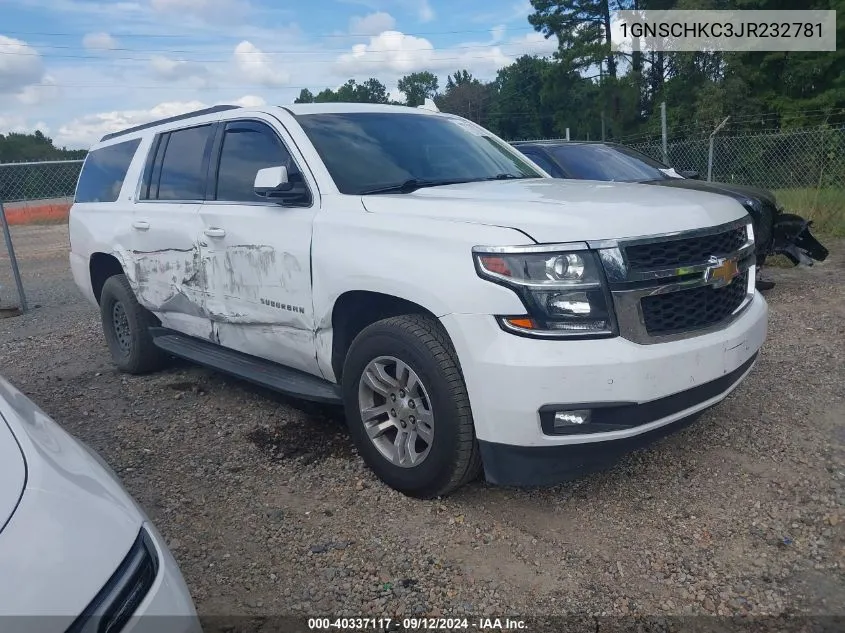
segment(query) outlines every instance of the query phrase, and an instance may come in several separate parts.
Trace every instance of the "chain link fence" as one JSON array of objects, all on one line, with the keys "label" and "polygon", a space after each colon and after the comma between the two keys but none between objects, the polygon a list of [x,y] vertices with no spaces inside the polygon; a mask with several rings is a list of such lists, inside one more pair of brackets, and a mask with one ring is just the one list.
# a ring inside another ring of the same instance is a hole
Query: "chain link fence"
[{"label": "chain link fence", "polygon": [[[826,126],[768,133],[719,135],[713,137],[712,181],[754,186],[775,190],[836,188],[845,190],[845,125],[830,127]],[[698,171],[700,179],[706,179],[708,174],[709,138],[702,138],[673,140],[667,143],[667,164],[677,170]],[[607,139],[635,149],[659,161],[664,162],[662,141],[660,136],[643,140],[631,141]],[[525,139],[566,141],[561,138]]]},{"label": "chain link fence", "polygon": [[[713,136],[712,181],[756,186],[768,189],[845,188],[845,126],[791,130],[772,133]],[[709,139],[701,139],[670,141],[667,146],[669,164],[678,170],[695,170],[705,179],[708,173]],[[657,138],[628,145],[658,160],[663,160],[662,142]]]},{"label": "chain link fence", "polygon": [[15,314],[18,310],[26,312],[27,304],[18,264],[15,256],[12,227],[66,220],[82,165],[81,160],[11,163],[0,164],[0,223],[3,235],[0,251],[0,316]]}]

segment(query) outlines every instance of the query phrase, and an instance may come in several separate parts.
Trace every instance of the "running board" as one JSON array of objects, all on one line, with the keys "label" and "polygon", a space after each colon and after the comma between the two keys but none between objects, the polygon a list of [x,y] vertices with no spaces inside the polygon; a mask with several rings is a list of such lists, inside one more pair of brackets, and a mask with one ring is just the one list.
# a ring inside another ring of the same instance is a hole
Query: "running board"
[{"label": "running board", "polygon": [[169,354],[200,364],[286,395],[310,401],[333,404],[343,404],[339,386],[301,371],[236,351],[164,328],[149,328],[154,344]]}]

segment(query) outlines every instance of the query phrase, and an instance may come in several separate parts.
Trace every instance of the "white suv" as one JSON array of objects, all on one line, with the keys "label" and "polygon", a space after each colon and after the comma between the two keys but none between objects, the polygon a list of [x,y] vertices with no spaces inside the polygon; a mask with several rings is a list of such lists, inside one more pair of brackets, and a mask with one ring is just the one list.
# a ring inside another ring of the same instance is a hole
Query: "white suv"
[{"label": "white suv", "polygon": [[749,216],[735,200],[713,194],[618,183],[555,180],[499,138],[468,120],[423,109],[376,105],[316,104],[243,109],[224,105],[107,135],[87,154],[70,217],[71,265],[77,285],[100,307],[106,341],[119,369],[134,373],[154,370],[173,354],[302,398],[343,404],[353,441],[370,467],[388,484],[410,495],[428,497],[446,494],[483,471],[491,483],[544,486],[580,474],[677,427],[730,393],[749,372],[766,337],[767,305],[754,287],[753,233]]}]

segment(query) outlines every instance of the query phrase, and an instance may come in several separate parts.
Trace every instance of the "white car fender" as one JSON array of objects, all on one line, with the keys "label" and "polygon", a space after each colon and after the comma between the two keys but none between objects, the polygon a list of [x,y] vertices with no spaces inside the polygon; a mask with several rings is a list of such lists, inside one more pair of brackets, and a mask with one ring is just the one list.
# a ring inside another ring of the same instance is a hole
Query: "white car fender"
[{"label": "white car fender", "polygon": [[328,210],[315,220],[312,244],[313,288],[318,364],[326,379],[335,379],[331,365],[332,315],[335,304],[343,294],[353,291],[367,291],[396,297],[419,305],[437,317],[452,313],[495,314],[523,314],[526,308],[512,290],[483,280],[476,273],[471,249],[477,245],[509,245],[534,243],[525,234],[510,228],[418,218],[387,217],[360,211],[336,213],[327,221]]}]

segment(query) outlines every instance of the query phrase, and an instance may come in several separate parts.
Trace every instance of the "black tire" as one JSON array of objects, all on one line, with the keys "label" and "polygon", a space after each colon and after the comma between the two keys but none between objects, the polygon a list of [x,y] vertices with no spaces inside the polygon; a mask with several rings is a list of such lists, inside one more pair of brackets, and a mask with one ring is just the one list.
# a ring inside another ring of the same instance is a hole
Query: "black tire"
[{"label": "black tire", "polygon": [[[158,319],[150,312],[138,303],[125,275],[121,274],[108,278],[103,286],[100,299],[101,318],[106,341],[114,362],[121,372],[133,374],[143,374],[160,368],[167,363],[167,355],[154,344],[148,328],[160,325]],[[115,309],[122,310],[126,317],[123,331],[118,333],[119,327],[117,323],[120,319],[115,317]]]},{"label": "black tire", "polygon": [[[381,320],[367,327],[355,338],[346,357],[343,372],[343,395],[347,421],[353,441],[366,463],[383,482],[397,490],[412,497],[429,498],[445,495],[477,477],[481,469],[481,462],[467,390],[454,348],[439,322],[423,315],[404,315]],[[433,438],[428,455],[419,465],[408,467],[397,466],[382,455],[367,435],[359,406],[358,393],[361,376],[369,363],[380,356],[392,356],[402,361],[415,371],[428,391],[435,422]]]}]

